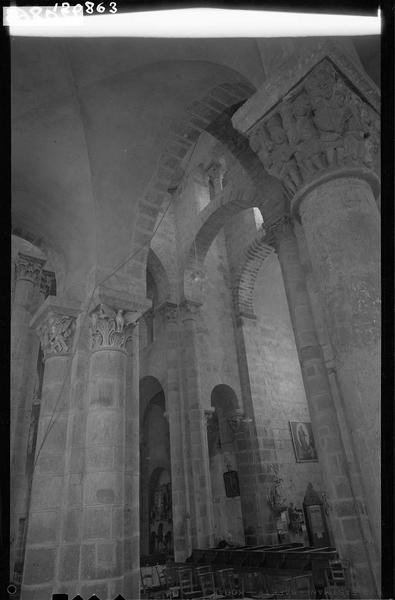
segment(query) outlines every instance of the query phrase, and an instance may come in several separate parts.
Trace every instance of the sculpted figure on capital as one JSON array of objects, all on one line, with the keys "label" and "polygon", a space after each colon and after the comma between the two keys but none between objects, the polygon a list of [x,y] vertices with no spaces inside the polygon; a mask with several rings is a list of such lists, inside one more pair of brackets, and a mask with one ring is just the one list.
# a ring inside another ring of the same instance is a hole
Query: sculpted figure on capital
[{"label": "sculpted figure on capital", "polygon": [[90,325],[91,335],[91,346],[93,350],[105,347],[120,348],[125,348],[126,342],[130,338],[131,332],[137,320],[138,313],[133,311],[126,311],[122,309],[115,309],[103,303],[101,303],[90,315],[91,321]]},{"label": "sculpted figure on capital", "polygon": [[290,143],[285,130],[282,124],[282,120],[279,114],[274,114],[264,126],[263,124],[250,140],[252,149],[257,152],[268,172],[283,180],[285,187],[292,193],[301,182],[296,161],[294,157],[295,151]]},{"label": "sculpted figure on capital", "polygon": [[285,104],[283,107],[283,121],[291,144],[294,149],[295,159],[303,176],[321,169],[323,165],[320,155],[321,147],[318,131],[315,126],[312,117],[312,111],[310,102],[306,93],[302,91],[291,104]]},{"label": "sculpted figure on capital", "polygon": [[252,132],[250,138],[250,146],[259,156],[268,172],[282,180],[285,188],[292,194],[303,184],[308,183],[325,170],[347,167],[363,167],[379,171],[379,147],[380,125],[378,113],[361,97],[356,93],[350,84],[334,67],[329,60],[323,60],[278,104],[273,108]]},{"label": "sculpted figure on capital", "polygon": [[74,317],[51,314],[40,329],[40,337],[45,356],[57,354],[63,354],[68,353],[71,349],[73,336],[75,328],[75,321]]}]

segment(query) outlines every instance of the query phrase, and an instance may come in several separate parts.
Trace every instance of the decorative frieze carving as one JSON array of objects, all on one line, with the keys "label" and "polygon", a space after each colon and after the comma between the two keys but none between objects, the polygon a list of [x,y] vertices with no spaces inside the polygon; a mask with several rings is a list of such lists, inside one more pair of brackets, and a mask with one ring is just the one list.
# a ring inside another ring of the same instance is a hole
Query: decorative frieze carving
[{"label": "decorative frieze carving", "polygon": [[30,281],[34,284],[38,284],[40,282],[42,271],[43,265],[45,264],[45,260],[30,256],[20,253],[19,252],[15,264],[16,279],[22,279]]},{"label": "decorative frieze carving", "polygon": [[267,112],[257,126],[251,131],[250,144],[253,150],[257,152],[268,172],[282,180],[285,187],[290,194],[294,194],[300,187],[309,183],[323,173],[341,168],[363,167],[378,172],[379,166],[380,128],[379,115],[355,90],[339,70],[326,58],[316,65],[298,85],[272,109]]},{"label": "decorative frieze carving", "polygon": [[75,328],[75,317],[67,315],[58,314],[50,312],[38,328],[38,332],[42,348],[44,354],[44,358],[55,355],[62,355],[69,354],[72,350]]},{"label": "decorative frieze carving", "polygon": [[90,325],[91,337],[91,349],[95,350],[107,348],[116,349],[125,349],[127,341],[131,338],[133,329],[137,322],[140,313],[136,311],[129,311],[113,308],[101,302],[90,314],[91,321]]}]

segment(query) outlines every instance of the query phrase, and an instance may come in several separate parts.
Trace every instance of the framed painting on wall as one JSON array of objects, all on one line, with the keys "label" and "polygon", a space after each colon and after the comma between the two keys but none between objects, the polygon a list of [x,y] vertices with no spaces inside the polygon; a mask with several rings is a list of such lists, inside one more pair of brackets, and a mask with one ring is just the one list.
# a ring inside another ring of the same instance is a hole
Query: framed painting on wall
[{"label": "framed painting on wall", "polygon": [[296,460],[296,462],[309,462],[318,461],[318,459],[311,424],[310,422],[289,422]]}]

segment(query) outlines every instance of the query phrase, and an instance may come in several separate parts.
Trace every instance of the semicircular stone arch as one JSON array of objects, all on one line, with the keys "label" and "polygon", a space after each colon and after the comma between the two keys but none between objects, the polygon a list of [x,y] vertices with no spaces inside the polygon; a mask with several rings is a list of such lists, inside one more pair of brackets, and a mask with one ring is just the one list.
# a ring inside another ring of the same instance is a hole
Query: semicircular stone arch
[{"label": "semicircular stone arch", "polygon": [[[192,239],[185,257],[183,276],[181,284],[184,299],[202,302],[203,292],[202,286],[195,284],[193,274],[197,271],[204,271],[204,262],[209,248],[223,226],[227,218],[235,215],[239,212],[260,205],[260,195],[256,187],[240,166],[237,166],[230,177],[229,182],[222,192],[215,197],[199,214],[197,218],[191,234]],[[239,186],[241,178],[244,186]],[[237,181],[238,185],[231,185]]]},{"label": "semicircular stone arch", "polygon": [[148,406],[150,402],[153,398],[163,392],[164,399],[166,403],[165,388],[157,378],[151,375],[147,375],[140,379],[139,386],[139,407],[140,423],[142,423]]},{"label": "semicircular stone arch", "polygon": [[125,268],[126,272],[141,272],[145,266],[148,254],[142,248],[148,245],[155,229],[159,213],[165,200],[172,201],[169,192],[176,186],[179,179],[182,160],[196,142],[202,132],[225,111],[231,107],[240,104],[245,101],[254,93],[255,89],[243,76],[239,74],[240,80],[231,82],[225,81],[212,89],[202,97],[195,100],[178,120],[170,125],[168,137],[164,145],[164,149],[156,167],[156,172],[144,195],[139,201],[137,214],[131,238],[130,254],[133,258]]},{"label": "semicircular stone arch", "polygon": [[211,405],[217,408],[221,408],[224,414],[233,412],[241,408],[240,403],[236,394],[232,387],[226,384],[218,384],[212,389],[211,396]]},{"label": "semicircular stone arch", "polygon": [[233,293],[236,316],[243,316],[251,318],[255,318],[254,304],[253,300],[255,284],[258,274],[266,259],[275,252],[274,247],[267,242],[267,236],[265,231],[261,230],[256,235],[252,241],[244,250],[233,288]]}]

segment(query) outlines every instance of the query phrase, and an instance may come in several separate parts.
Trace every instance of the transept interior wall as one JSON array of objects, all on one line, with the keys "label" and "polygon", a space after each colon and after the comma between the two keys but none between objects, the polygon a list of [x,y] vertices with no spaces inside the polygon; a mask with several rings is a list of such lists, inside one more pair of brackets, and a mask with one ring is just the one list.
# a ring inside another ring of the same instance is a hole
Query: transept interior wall
[{"label": "transept interior wall", "polygon": [[301,508],[307,485],[311,481],[316,489],[323,490],[323,484],[319,462],[296,463],[289,423],[291,421],[309,422],[310,418],[288,309],[283,282],[277,256],[273,254],[267,258],[258,274],[254,291],[254,306],[257,318],[256,327],[249,329],[251,358],[255,357],[260,365],[257,375],[257,384],[262,390],[256,400],[263,402],[267,416],[271,422],[283,486],[284,493],[288,500]]},{"label": "transept interior wall", "polygon": [[[31,273],[12,281],[14,308],[13,438],[23,443],[15,455],[14,475],[21,475],[25,466],[25,446],[34,391],[39,342],[47,353],[39,440],[44,442],[32,486],[23,479],[14,517],[29,520],[23,588],[27,598],[52,591],[110,596],[126,591],[137,594],[139,583],[139,535],[142,554],[150,551],[152,493],[171,484],[175,561],[184,561],[193,548],[212,546],[221,538],[248,544],[279,542],[278,524],[269,495],[280,487],[284,502],[300,507],[308,484],[331,495],[334,539],[346,558],[356,561],[361,590],[377,589],[379,552],[370,541],[369,521],[378,520],[379,490],[371,477],[370,508],[365,509],[359,471],[353,472],[352,448],[345,447],[352,427],[342,419],[338,399],[332,399],[334,371],[327,368],[333,357],[319,296],[299,226],[288,218],[288,202],[281,179],[247,140],[270,95],[287,91],[278,62],[292,57],[295,47],[298,62],[307,48],[314,69],[315,41],[286,44],[277,57],[275,43],[265,59],[265,43],[244,42],[253,61],[232,49],[230,62],[221,55],[216,60],[196,42],[189,43],[190,61],[178,61],[178,47],[164,59],[124,67],[96,62],[93,76],[72,45],[38,53],[41,62],[47,54],[65,97],[59,102],[51,97],[45,109],[39,105],[46,97],[43,81],[28,79],[33,95],[23,94],[27,66],[21,67],[15,86],[20,97],[15,119],[15,231],[31,240],[51,240],[47,255],[56,273],[57,291],[38,309],[37,283]],[[313,422],[320,449],[320,461],[296,462],[289,421]],[[377,458],[377,432],[371,433],[360,409],[354,420],[370,442],[361,439],[359,461],[368,450]],[[274,251],[253,264],[244,259],[258,237],[267,235]],[[232,469],[239,474],[239,495],[227,495],[223,476]],[[54,318],[74,324],[70,342],[54,326]],[[72,91],[63,79],[63,56],[73,68]],[[312,227],[307,207],[323,199],[313,195],[304,203],[304,228]],[[240,310],[236,294],[248,296],[250,312]],[[21,64],[30,43],[22,40],[16,55]],[[133,258],[108,278],[116,263],[134,252]],[[36,131],[29,146],[22,135],[32,123]],[[253,86],[264,84],[264,68],[275,77],[254,94]],[[30,221],[35,234],[24,236],[21,227]],[[338,215],[332,214],[332,228],[336,239]],[[23,495],[32,487],[32,508]],[[131,108],[140,110],[142,118],[131,118]],[[365,414],[378,416],[374,402]],[[250,277],[240,278],[240,269],[250,270]],[[360,365],[349,362],[356,374]],[[49,219],[40,219],[48,207]],[[300,243],[300,260],[294,230]],[[110,154],[114,169],[107,168]],[[30,305],[23,301],[29,291]]]}]

